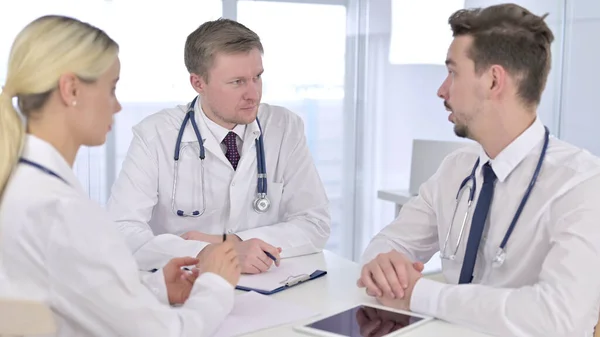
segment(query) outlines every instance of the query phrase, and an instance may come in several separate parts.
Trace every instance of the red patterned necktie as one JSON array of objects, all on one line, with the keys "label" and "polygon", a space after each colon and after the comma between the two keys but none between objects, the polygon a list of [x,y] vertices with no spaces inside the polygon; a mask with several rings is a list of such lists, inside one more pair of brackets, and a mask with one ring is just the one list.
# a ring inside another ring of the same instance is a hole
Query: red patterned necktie
[{"label": "red patterned necktie", "polygon": [[227,148],[225,155],[226,157],[232,165],[235,171],[237,168],[238,163],[240,158],[237,147],[237,135],[233,132],[229,132],[222,142]]}]

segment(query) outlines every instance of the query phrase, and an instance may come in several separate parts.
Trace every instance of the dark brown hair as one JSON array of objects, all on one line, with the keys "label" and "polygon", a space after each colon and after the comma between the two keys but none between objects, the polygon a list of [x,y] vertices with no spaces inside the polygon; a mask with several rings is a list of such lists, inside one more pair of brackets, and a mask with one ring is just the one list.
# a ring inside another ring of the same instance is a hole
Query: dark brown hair
[{"label": "dark brown hair", "polygon": [[214,60],[214,55],[219,52],[228,53],[240,53],[249,52],[255,48],[264,53],[262,44],[258,35],[247,27],[233,20],[220,18],[220,19],[206,22],[188,36],[185,44],[184,61],[188,72],[197,74],[203,77],[205,81],[208,81],[208,72]]},{"label": "dark brown hair", "polygon": [[550,46],[554,39],[553,33],[544,21],[548,14],[541,16],[534,15],[526,9],[515,4],[502,4],[484,8],[462,9],[450,16],[449,21],[454,37],[468,35],[473,37],[472,45],[468,53],[469,57],[474,61],[476,73],[480,74],[493,65],[499,65],[518,80],[518,94],[524,103],[529,106],[539,104],[551,66],[551,51]]}]

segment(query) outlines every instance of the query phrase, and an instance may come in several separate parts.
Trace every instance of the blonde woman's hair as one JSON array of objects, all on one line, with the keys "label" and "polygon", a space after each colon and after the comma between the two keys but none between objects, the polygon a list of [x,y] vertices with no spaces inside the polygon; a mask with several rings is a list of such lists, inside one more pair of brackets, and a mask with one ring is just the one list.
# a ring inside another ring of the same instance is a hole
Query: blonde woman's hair
[{"label": "blonde woman's hair", "polygon": [[[0,196],[2,195],[12,171],[19,159],[24,137],[25,127],[21,117],[27,118],[32,113],[42,108],[54,90],[57,89],[60,76],[67,73],[72,73],[85,82],[93,82],[106,72],[114,62],[118,54],[119,45],[100,29],[89,24],[70,17],[52,15],[38,18],[26,26],[17,36],[12,46],[9,58],[6,82],[0,95]],[[12,101],[15,96],[22,116],[16,111]]]}]

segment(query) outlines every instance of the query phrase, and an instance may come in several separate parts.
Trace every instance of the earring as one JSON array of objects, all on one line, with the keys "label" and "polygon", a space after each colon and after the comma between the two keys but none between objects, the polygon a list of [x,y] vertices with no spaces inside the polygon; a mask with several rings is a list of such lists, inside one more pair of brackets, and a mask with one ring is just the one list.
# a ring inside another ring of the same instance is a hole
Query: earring
[{"label": "earring", "polygon": [[74,106],[74,108],[77,104],[76,100],[75,102],[74,100],[72,103],[72,106]]}]

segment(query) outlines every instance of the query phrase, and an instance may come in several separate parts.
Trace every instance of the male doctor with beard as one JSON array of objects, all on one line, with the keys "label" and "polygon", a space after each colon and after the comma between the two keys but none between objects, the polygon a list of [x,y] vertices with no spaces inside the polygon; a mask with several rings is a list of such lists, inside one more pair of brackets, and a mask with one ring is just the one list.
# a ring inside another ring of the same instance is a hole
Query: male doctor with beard
[{"label": "male doctor with beard", "polygon": [[[570,336],[591,337],[598,320],[600,304],[600,272],[592,266],[600,264],[600,232],[598,228],[600,188],[600,159],[586,151],[552,136],[537,114],[538,109],[550,69],[553,34],[544,19],[515,4],[506,3],[488,7],[459,10],[449,17],[449,22],[454,38],[448,49],[446,62],[448,74],[438,90],[438,96],[443,100],[457,136],[472,139],[477,143],[460,149],[446,157],[435,174],[422,185],[417,196],[404,205],[398,217],[373,238],[362,256],[363,268],[357,285],[385,305],[416,312],[497,336]],[[438,251],[442,260],[444,283],[422,277],[422,266]]]}]

